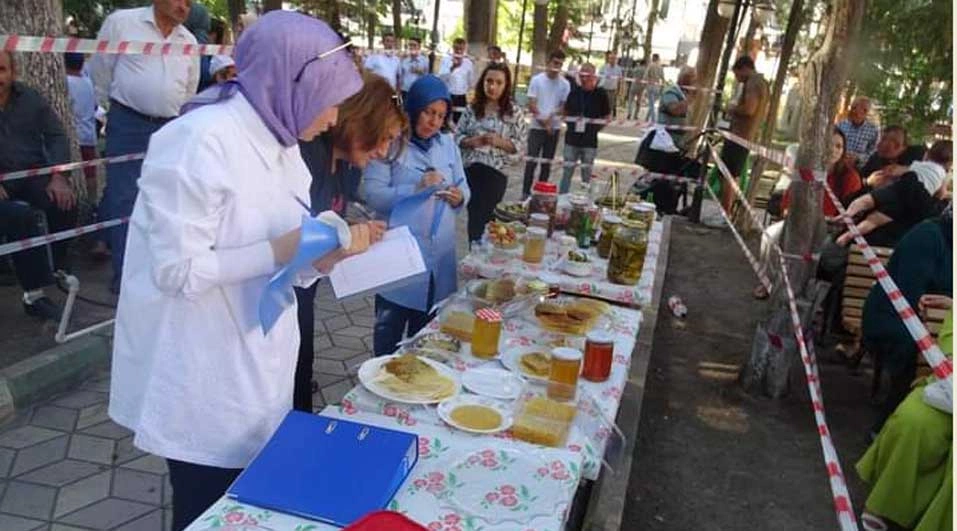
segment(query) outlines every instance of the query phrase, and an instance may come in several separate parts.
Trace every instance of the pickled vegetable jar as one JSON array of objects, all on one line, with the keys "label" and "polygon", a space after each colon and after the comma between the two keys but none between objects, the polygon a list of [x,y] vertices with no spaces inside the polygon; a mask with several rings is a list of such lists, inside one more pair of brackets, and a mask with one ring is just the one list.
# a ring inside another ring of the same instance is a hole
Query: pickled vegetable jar
[{"label": "pickled vegetable jar", "polygon": [[621,223],[621,218],[615,215],[610,214],[604,216],[601,222],[601,231],[597,247],[597,252],[599,257],[607,259],[610,253],[613,238]]},{"label": "pickled vegetable jar", "polygon": [[643,268],[648,241],[647,226],[640,221],[632,220],[623,220],[613,238],[609,258],[607,274],[609,281],[617,284],[628,285],[633,285],[638,282]]}]

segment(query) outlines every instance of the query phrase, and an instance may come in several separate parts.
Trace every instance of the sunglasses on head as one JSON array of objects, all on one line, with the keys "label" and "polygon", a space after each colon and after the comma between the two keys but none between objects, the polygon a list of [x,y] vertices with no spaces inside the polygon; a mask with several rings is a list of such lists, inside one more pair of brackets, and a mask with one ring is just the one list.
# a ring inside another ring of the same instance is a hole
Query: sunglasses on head
[{"label": "sunglasses on head", "polygon": [[316,56],[311,58],[305,62],[294,79],[294,82],[298,83],[301,79],[307,66],[313,62],[320,60],[331,55],[336,52],[344,49],[348,50],[352,45],[351,41],[347,41],[325,52],[320,53]]}]

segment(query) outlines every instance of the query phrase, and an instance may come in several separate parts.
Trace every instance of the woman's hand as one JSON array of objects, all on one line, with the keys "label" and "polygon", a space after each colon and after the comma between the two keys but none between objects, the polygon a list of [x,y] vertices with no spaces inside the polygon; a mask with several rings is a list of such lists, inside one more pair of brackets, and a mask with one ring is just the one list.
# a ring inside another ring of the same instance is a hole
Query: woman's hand
[{"label": "woman's hand", "polygon": [[929,309],[937,309],[948,310],[952,308],[952,299],[949,297],[944,295],[930,294],[924,294],[919,301],[919,308],[921,312],[925,312]]},{"label": "woman's hand", "polygon": [[301,229],[297,228],[282,235],[274,239],[269,242],[272,248],[275,262],[280,265],[285,265],[293,258],[298,248],[300,239]]},{"label": "woman's hand", "polygon": [[836,243],[841,246],[846,247],[853,239],[853,234],[849,231],[847,231],[842,234],[836,239]]},{"label": "woman's hand", "polygon": [[451,186],[445,190],[436,193],[436,196],[445,201],[454,208],[456,208],[461,205],[464,199],[462,190],[455,186]]},{"label": "woman's hand", "polygon": [[429,187],[438,185],[443,182],[444,178],[443,175],[436,171],[432,170],[425,173],[419,183],[417,189],[421,190]]}]

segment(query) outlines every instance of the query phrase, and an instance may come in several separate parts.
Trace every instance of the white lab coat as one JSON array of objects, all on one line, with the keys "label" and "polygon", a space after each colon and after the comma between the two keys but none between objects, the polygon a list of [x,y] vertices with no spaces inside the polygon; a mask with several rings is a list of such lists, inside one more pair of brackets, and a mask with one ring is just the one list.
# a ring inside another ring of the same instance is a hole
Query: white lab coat
[{"label": "white lab coat", "polygon": [[[258,301],[271,275],[278,269],[268,241],[299,226],[304,211],[294,197],[308,199],[311,177],[297,146],[282,147],[241,93],[225,102],[200,108],[168,124],[152,136],[139,183],[140,190],[131,219],[115,332],[109,414],[117,422],[135,432],[134,446],[156,455],[197,464],[227,468],[244,468],[270,437],[291,405],[299,339],[296,307],[287,308],[268,335],[264,335],[257,316]],[[300,276],[299,285],[309,285],[319,274],[312,270]]]}]

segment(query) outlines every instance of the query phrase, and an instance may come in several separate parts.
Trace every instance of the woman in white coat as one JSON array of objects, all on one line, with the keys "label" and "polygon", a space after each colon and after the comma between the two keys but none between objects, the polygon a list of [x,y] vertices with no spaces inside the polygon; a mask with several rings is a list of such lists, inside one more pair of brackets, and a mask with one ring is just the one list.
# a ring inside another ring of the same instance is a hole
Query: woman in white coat
[{"label": "woman in white coat", "polygon": [[[299,337],[295,303],[284,310],[266,334],[260,324],[257,306],[271,276],[293,258],[299,243],[303,200],[309,198],[310,174],[300,155],[298,140],[310,140],[336,122],[338,104],[361,88],[361,78],[339,36],[322,21],[294,13],[277,11],[267,14],[244,33],[236,48],[237,79],[205,91],[185,106],[185,114],[153,135],[144,161],[137,200],[131,220],[114,340],[110,417],[135,433],[134,446],[167,459],[173,491],[173,530],[183,529],[224,493],[231,482],[263,446],[291,407]],[[343,255],[362,251],[381,234],[372,224],[349,227],[335,216],[341,247],[298,274],[298,285],[308,285]]]}]

